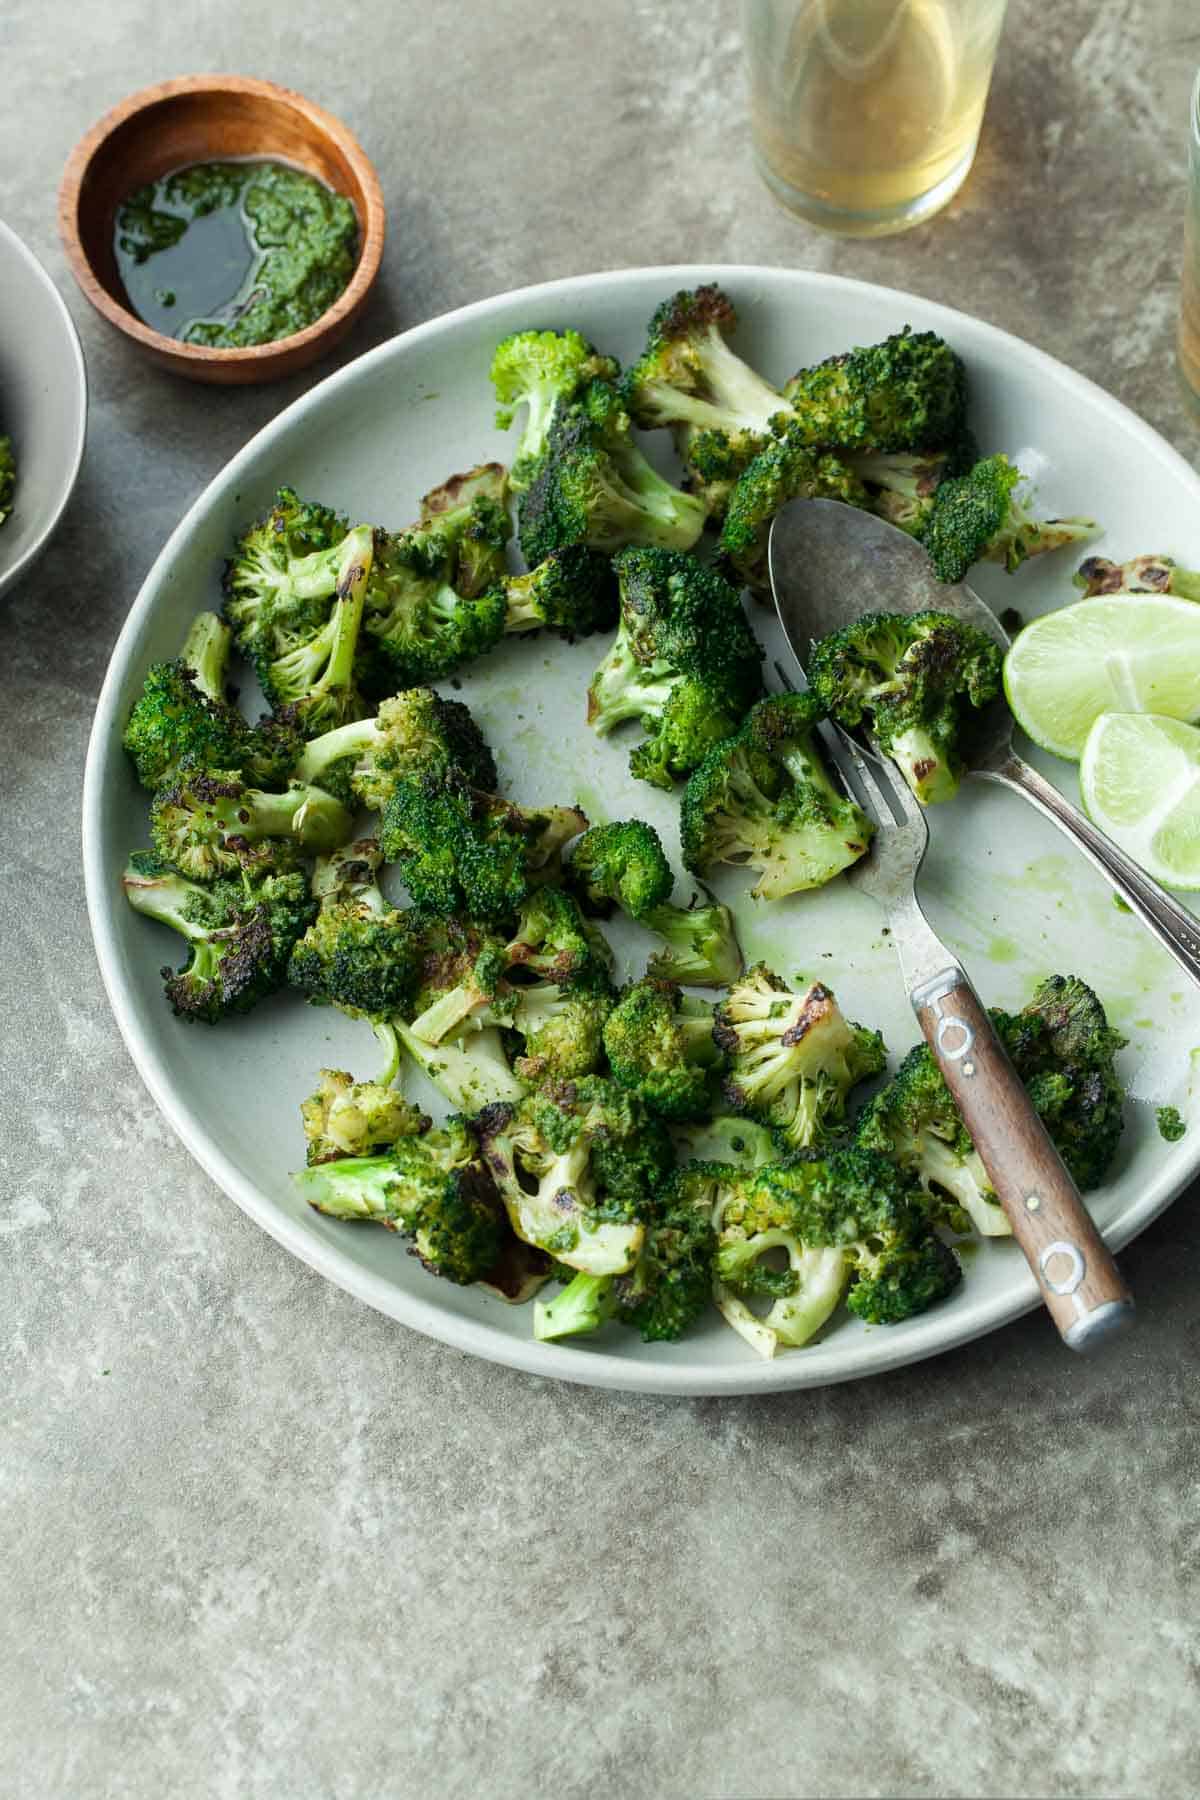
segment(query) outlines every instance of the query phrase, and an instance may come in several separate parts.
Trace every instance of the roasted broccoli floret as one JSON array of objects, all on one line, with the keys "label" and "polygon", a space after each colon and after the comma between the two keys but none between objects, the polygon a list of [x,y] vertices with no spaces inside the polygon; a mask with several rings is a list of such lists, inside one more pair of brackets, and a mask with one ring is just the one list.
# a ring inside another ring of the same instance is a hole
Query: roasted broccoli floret
[{"label": "roasted broccoli floret", "polygon": [[490,463],[454,477],[422,499],[420,523],[400,533],[375,532],[375,561],[367,588],[364,633],[382,657],[394,688],[437,681],[495,646],[505,629],[505,605],[499,585],[505,576],[505,548],[510,532],[507,510],[507,474],[501,464]]},{"label": "roasted broccoli floret", "polygon": [[577,979],[561,983],[542,982],[516,987],[509,1025],[521,1036],[522,1046],[513,1063],[515,1074],[529,1086],[553,1080],[571,1080],[601,1071],[605,1058],[603,1030],[614,1004],[615,995],[606,979]]},{"label": "roasted broccoli floret", "polygon": [[[763,1354],[771,1355],[778,1343],[806,1343],[837,1305],[849,1276],[848,1308],[869,1324],[894,1324],[922,1312],[952,1291],[962,1277],[958,1259],[929,1227],[914,1179],[885,1157],[859,1146],[818,1159],[773,1166],[726,1184],[716,1209],[718,1304],[728,1320]],[[764,1319],[751,1313],[742,1296],[775,1295],[775,1301]],[[761,1259],[783,1250],[789,1267],[782,1273]],[[740,1308],[729,1307],[730,1296],[741,1300]]]},{"label": "roasted broccoli floret", "polygon": [[520,497],[518,511],[520,545],[528,566],[535,567],[553,552],[579,542],[609,554],[628,544],[652,545],[675,550],[690,550],[702,533],[706,514],[703,501],[678,489],[657,472],[634,443],[627,416],[615,404],[614,390],[605,382],[595,382],[582,400],[569,406],[555,418],[540,465],[530,487]]},{"label": "roasted broccoli floret", "polygon": [[723,986],[742,971],[743,961],[730,909],[708,896],[686,908],[673,905],[668,898],[675,883],[657,832],[642,820],[629,820],[591,827],[574,845],[568,875],[592,909],[606,917],[615,905],[666,941],[666,947],[648,958],[647,974],[690,985]]},{"label": "roasted broccoli floret", "polygon": [[886,452],[868,451],[847,456],[848,465],[865,486],[866,495],[859,504],[920,540],[931,516],[941,483],[965,472],[974,461],[972,441],[968,438],[951,449]]},{"label": "roasted broccoli floret", "polygon": [[835,454],[812,449],[797,428],[789,425],[780,437],[770,441],[743,470],[730,494],[720,540],[720,552],[728,569],[739,582],[759,593],[769,592],[768,544],[771,521],[783,505],[797,498],[829,498],[864,507],[868,501],[867,489],[857,473]]},{"label": "roasted broccoli floret", "polygon": [[374,811],[381,811],[399,778],[426,779],[457,770],[471,786],[492,789],[499,781],[494,759],[468,708],[462,702],[445,699],[429,688],[412,688],[382,703],[376,717],[357,721],[310,741],[295,769],[296,780],[321,785],[350,804],[356,802]]},{"label": "roasted broccoli floret", "polygon": [[1200,601],[1200,572],[1182,568],[1168,556],[1140,555],[1120,564],[1099,556],[1089,557],[1081,563],[1073,579],[1075,586],[1081,589],[1086,597],[1114,593],[1164,593],[1189,600]]},{"label": "roasted broccoli floret", "polygon": [[4,524],[12,514],[17,475],[17,467],[11,438],[7,436],[0,436],[0,527]]},{"label": "roasted broccoli floret", "polygon": [[623,379],[621,393],[635,423],[647,427],[672,427],[675,445],[710,516],[720,516],[735,478],[774,432],[793,416],[788,402],[733,351],[726,339],[737,325],[734,306],[720,288],[710,283],[693,291],[681,291],[662,303],[651,320],[645,352]]},{"label": "roasted broccoli floret", "polygon": [[151,834],[157,854],[185,875],[201,881],[235,871],[245,863],[248,849],[266,839],[288,839],[308,854],[326,852],[349,840],[353,829],[353,816],[332,796],[318,788],[294,783],[279,794],[246,787],[234,771],[209,770],[186,757],[170,781],[156,792],[150,811]]},{"label": "roasted broccoli floret", "polygon": [[773,695],[753,708],[741,730],[711,751],[685,785],[680,822],[682,854],[686,867],[700,874],[721,862],[758,872],[751,896],[770,900],[823,884],[867,853],[874,827],[859,807],[834,787],[817,747],[813,732],[825,709],[814,693]]},{"label": "roasted broccoli floret", "polygon": [[356,661],[366,588],[373,555],[373,538],[369,527],[358,527],[344,538],[338,548],[333,605],[323,626],[309,634],[296,637],[282,653],[269,659],[261,654],[254,656],[256,672],[268,702],[276,712],[286,708],[287,720],[309,738],[360,717],[366,709],[356,678]]},{"label": "roasted broccoli floret", "polygon": [[546,1084],[514,1105],[486,1108],[478,1121],[485,1160],[494,1175],[517,1237],[553,1255],[560,1263],[595,1274],[619,1274],[633,1268],[646,1237],[642,1216],[674,1163],[668,1134],[635,1096],[605,1078],[593,1076],[578,1081]]},{"label": "roasted broccoli floret", "polygon": [[583,544],[574,544],[553,552],[527,574],[506,577],[502,583],[505,606],[503,630],[510,635],[545,629],[571,640],[610,628],[618,618],[617,587],[609,557]]},{"label": "roasted broccoli floret", "polygon": [[575,898],[557,887],[543,887],[534,891],[520,908],[516,925],[504,949],[507,966],[546,981],[567,982],[584,978],[604,983],[612,969],[612,952],[602,933],[583,915]]},{"label": "roasted broccoli floret", "polygon": [[336,1005],[350,1015],[385,1020],[406,1014],[421,979],[424,951],[423,923],[415,913],[391,907],[377,894],[325,899],[309,929],[294,947],[288,970],[289,983],[315,1003]]},{"label": "roasted broccoli floret", "polygon": [[760,691],[761,650],[751,632],[737,594],[715,571],[684,554],[657,549],[629,548],[614,558],[621,593],[621,625],[588,690],[588,723],[603,736],[627,719],[639,719],[650,734],[630,757],[633,774],[664,788],[696,766],[708,749],[734,730]]},{"label": "roasted broccoli floret", "polygon": [[818,981],[798,995],[760,962],[733,984],[715,1010],[714,1039],[730,1060],[724,1090],[730,1104],[773,1128],[794,1149],[825,1145],[842,1131],[849,1091],[858,1082],[882,1072],[886,1053],[879,1033],[846,1021],[831,991]]},{"label": "roasted broccoli floret", "polygon": [[401,1138],[428,1131],[432,1121],[393,1087],[377,1081],[355,1082],[349,1072],[321,1069],[317,1088],[300,1106],[307,1147],[307,1164],[316,1165],[346,1158],[372,1157],[391,1148]]},{"label": "roasted broccoli floret", "polygon": [[902,1062],[895,1076],[868,1104],[856,1122],[855,1141],[866,1148],[886,1154],[917,1177],[926,1194],[931,1218],[955,1231],[967,1231],[971,1226],[983,1236],[1008,1236],[1012,1231],[928,1045],[914,1047]]},{"label": "roasted broccoli floret", "polygon": [[645,1238],[633,1270],[617,1275],[578,1272],[549,1303],[535,1302],[534,1337],[544,1341],[591,1333],[612,1317],[639,1331],[646,1342],[676,1340],[703,1315],[712,1294],[712,1265],[715,1246],[710,1186],[703,1170],[687,1167],[672,1174],[649,1203],[644,1214]]},{"label": "roasted broccoli floret", "polygon": [[724,1059],[713,1037],[713,1006],[697,998],[683,995],[677,983],[648,977],[626,988],[604,1026],[604,1045],[615,1080],[638,1095],[655,1115],[671,1121],[701,1118],[712,1109],[713,1073]]},{"label": "roasted broccoli floret", "polygon": [[1084,541],[1096,532],[1096,521],[1080,517],[1039,520],[1031,516],[1025,478],[1006,456],[996,455],[977,462],[968,473],[943,482],[936,491],[935,502],[922,537],[937,579],[950,584],[961,582],[975,562],[998,561],[1011,573],[1028,557]]},{"label": "roasted broccoli floret", "polygon": [[929,611],[914,614],[886,613],[865,614],[853,624],[822,639],[811,651],[808,668],[812,687],[833,717],[848,730],[866,723],[884,753],[895,760],[912,791],[924,805],[945,801],[956,793],[965,765],[963,742],[970,724],[970,709],[986,706],[1000,691],[1002,653],[991,639],[952,615]]},{"label": "roasted broccoli floret", "polygon": [[339,1160],[309,1167],[292,1176],[303,1196],[316,1210],[341,1220],[374,1220],[412,1240],[411,1248],[428,1271],[462,1285],[477,1281],[495,1266],[507,1235],[502,1207],[467,1120],[451,1117],[443,1127],[398,1139],[387,1155]]},{"label": "roasted broccoli floret", "polygon": [[935,332],[913,332],[907,327],[877,344],[836,355],[795,375],[782,390],[797,415],[796,431],[808,445],[845,450],[908,451],[956,441],[965,429],[966,383],[963,361]]},{"label": "roasted broccoli floret", "polygon": [[340,564],[340,546],[348,531],[348,519],[319,503],[302,501],[293,489],[280,488],[270,511],[242,534],[224,570],[225,613],[239,647],[256,665],[268,662],[299,641],[314,634],[326,622]]},{"label": "roasted broccoli floret", "polygon": [[153,852],[135,852],[129,859],[121,881],[127,898],[135,909],[180,933],[190,944],[190,957],[177,973],[167,966],[162,972],[167,999],[178,1016],[211,1024],[249,1008],[284,983],[291,948],[312,917],[314,908],[305,878],[300,872],[268,873],[231,877],[204,888],[180,875]]},{"label": "roasted broccoli floret", "polygon": [[595,380],[614,381],[620,371],[615,361],[601,354],[575,330],[558,331],[548,330],[525,330],[508,335],[497,345],[491,367],[491,378],[497,399],[496,426],[507,431],[521,405],[528,408],[510,473],[512,489],[521,494],[531,485],[543,456],[555,415]]}]

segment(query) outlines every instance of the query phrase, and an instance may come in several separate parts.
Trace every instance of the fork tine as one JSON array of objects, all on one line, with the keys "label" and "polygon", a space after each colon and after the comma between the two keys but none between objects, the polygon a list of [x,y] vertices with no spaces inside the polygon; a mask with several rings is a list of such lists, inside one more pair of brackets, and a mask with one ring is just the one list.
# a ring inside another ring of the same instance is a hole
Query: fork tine
[{"label": "fork tine", "polygon": [[[861,784],[854,779],[856,767],[855,760],[844,752],[849,748],[849,741],[843,744],[827,720],[816,725],[816,734],[820,739],[824,752],[824,759],[847,797],[879,825],[891,819],[886,807],[874,818],[875,809],[871,799]],[[795,684],[781,663],[777,659],[773,666],[785,691],[796,692]]]}]

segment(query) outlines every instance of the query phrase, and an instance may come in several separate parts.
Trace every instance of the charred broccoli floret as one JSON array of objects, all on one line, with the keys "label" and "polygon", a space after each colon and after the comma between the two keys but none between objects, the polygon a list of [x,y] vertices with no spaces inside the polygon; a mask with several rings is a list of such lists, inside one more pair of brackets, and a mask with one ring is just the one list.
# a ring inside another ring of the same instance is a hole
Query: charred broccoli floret
[{"label": "charred broccoli floret", "polygon": [[[767,1167],[726,1186],[716,1214],[718,1303],[727,1318],[762,1354],[772,1354],[778,1342],[803,1344],[830,1315],[850,1278],[847,1306],[868,1324],[894,1324],[918,1314],[952,1291],[962,1277],[957,1257],[934,1234],[922,1209],[915,1180],[883,1156],[857,1146],[823,1158]],[[764,1294],[777,1296],[765,1319],[758,1318],[746,1306],[730,1309],[726,1297]],[[790,1266],[781,1276],[763,1257],[783,1250]]]},{"label": "charred broccoli floret", "polygon": [[632,543],[682,551],[692,548],[702,533],[705,517],[703,501],[676,488],[655,470],[633,441],[627,415],[619,408],[610,384],[594,382],[584,398],[556,415],[541,462],[529,488],[520,497],[518,511],[520,547],[530,568],[539,564],[553,552],[580,542],[608,554]]},{"label": "charred broccoli floret", "polygon": [[428,1131],[432,1121],[393,1087],[377,1081],[355,1082],[349,1072],[321,1069],[317,1088],[300,1106],[307,1147],[307,1163],[312,1166],[342,1159],[375,1156],[391,1148],[401,1138]]},{"label": "charred broccoli floret", "polygon": [[797,498],[827,498],[865,507],[869,497],[862,479],[837,455],[812,449],[802,434],[790,424],[780,437],[770,441],[745,468],[730,493],[720,540],[720,551],[727,567],[739,582],[758,592],[769,592],[768,544],[771,521],[783,505]]},{"label": "charred broccoli floret", "polygon": [[802,1149],[826,1144],[843,1130],[847,1097],[855,1084],[882,1072],[886,1053],[879,1033],[846,1021],[831,991],[818,981],[798,995],[761,963],[732,985],[715,1010],[714,1039],[730,1060],[724,1088],[729,1104],[772,1127],[793,1148]]},{"label": "charred broccoli floret", "polygon": [[298,781],[320,785],[349,803],[357,802],[374,811],[381,811],[400,777],[425,779],[457,770],[470,785],[490,790],[498,783],[495,761],[468,708],[462,702],[444,699],[430,688],[412,688],[385,701],[374,718],[356,721],[309,742],[294,772]]},{"label": "charred broccoli floret", "polygon": [[636,1097],[605,1078],[592,1076],[576,1082],[550,1083],[525,1097],[518,1105],[486,1108],[478,1121],[485,1160],[494,1175],[517,1237],[553,1255],[560,1263],[595,1274],[619,1274],[633,1268],[646,1237],[642,1216],[674,1163],[668,1134]]},{"label": "charred broccoli floret", "polygon": [[614,1004],[615,995],[606,977],[578,977],[562,982],[537,982],[515,988],[509,1028],[521,1035],[521,1049],[512,1063],[517,1076],[529,1086],[556,1080],[570,1080],[600,1072],[605,1062],[604,1027]]},{"label": "charred broccoli floret", "polygon": [[545,887],[535,890],[520,908],[516,924],[504,949],[507,966],[552,982],[568,982],[581,978],[605,981],[612,970],[612,952],[602,933],[583,915],[575,898],[557,887]]},{"label": "charred broccoli floret", "polygon": [[712,1109],[713,1073],[724,1059],[713,1037],[713,1006],[697,998],[683,995],[677,983],[647,977],[626,988],[604,1025],[604,1046],[615,1081],[638,1095],[653,1114],[671,1121],[701,1118]]},{"label": "charred broccoli floret", "polygon": [[512,489],[519,494],[531,485],[543,457],[551,427],[558,412],[596,380],[614,381],[619,372],[617,362],[601,354],[576,331],[524,330],[505,337],[496,347],[491,367],[491,378],[497,399],[496,426],[507,431],[523,404],[527,409],[510,474]]},{"label": "charred broccoli floret", "polygon": [[710,1187],[704,1170],[690,1166],[671,1174],[644,1211],[645,1238],[632,1271],[617,1275],[578,1272],[549,1303],[535,1302],[534,1336],[543,1341],[588,1334],[612,1317],[637,1330],[646,1342],[678,1340],[703,1314],[712,1294],[712,1264],[715,1245]]},{"label": "charred broccoli floret", "polygon": [[849,730],[865,722],[884,753],[894,759],[915,796],[925,805],[953,798],[965,766],[962,744],[969,726],[970,709],[983,707],[1000,693],[1002,653],[990,638],[952,615],[929,611],[914,614],[868,613],[851,625],[822,639],[809,654],[809,675],[813,689],[836,720]]},{"label": "charred broccoli floret", "polygon": [[167,999],[178,1017],[214,1024],[232,1014],[249,1010],[257,1001],[283,984],[292,947],[312,917],[314,908],[304,876],[298,872],[267,873],[222,879],[205,888],[181,876],[153,852],[135,852],[129,859],[121,881],[127,898],[134,909],[172,928],[188,941],[191,955],[179,972],[167,967],[162,972]]},{"label": "charred broccoli floret", "polygon": [[287,720],[309,738],[361,717],[366,708],[357,681],[357,654],[366,588],[373,557],[373,538],[369,527],[359,527],[347,534],[338,547],[333,592],[333,605],[324,624],[307,635],[294,634],[287,648],[270,658],[262,654],[254,654],[255,668],[265,696],[275,711],[286,709]]},{"label": "charred broccoli floret", "polygon": [[347,518],[319,503],[304,501],[289,487],[280,488],[271,510],[242,533],[224,570],[225,614],[240,649],[257,666],[270,663],[277,656],[320,629],[328,620],[330,599],[336,589],[341,544],[349,528]]},{"label": "charred broccoli floret", "polygon": [[686,908],[673,905],[668,898],[675,883],[657,832],[643,821],[629,820],[592,827],[574,845],[568,876],[592,908],[606,916],[615,905],[666,941],[666,947],[648,958],[647,974],[691,985],[723,986],[741,972],[743,961],[730,909],[708,896]]},{"label": "charred broccoli floret", "polygon": [[251,847],[267,839],[287,839],[307,853],[324,853],[349,840],[353,827],[353,816],[332,796],[317,788],[294,783],[279,794],[246,787],[234,771],[209,770],[185,758],[170,781],[156,792],[150,811],[151,837],[159,855],[184,875],[203,881],[241,868]]},{"label": "charred broccoli floret", "polygon": [[962,360],[935,332],[914,333],[908,327],[877,344],[836,355],[795,375],[782,390],[797,415],[796,432],[809,445],[843,450],[908,451],[955,441],[965,430],[966,380]]},{"label": "charred broccoli floret", "polygon": [[824,884],[866,853],[874,830],[859,807],[835,788],[817,748],[813,730],[825,711],[814,693],[773,695],[753,708],[741,730],[712,750],[689,779],[683,795],[680,824],[683,859],[688,868],[700,874],[721,862],[756,870],[758,877],[751,896],[770,900]]},{"label": "charred broccoli floret", "polygon": [[665,788],[695,767],[709,748],[734,730],[760,691],[761,650],[748,626],[738,595],[715,571],[684,554],[657,549],[629,548],[614,558],[621,593],[621,623],[615,641],[595,673],[588,694],[588,723],[603,736],[627,719],[639,719],[650,734],[629,759],[633,775]]},{"label": "charred broccoli floret", "polygon": [[394,688],[438,681],[495,646],[505,630],[505,605],[499,585],[505,576],[505,548],[510,532],[507,510],[507,474],[501,464],[489,463],[455,477],[423,498],[421,522],[401,533],[375,532],[375,560],[367,587],[364,633],[383,659]]},{"label": "charred broccoli floret", "polygon": [[289,983],[315,1003],[336,1005],[350,1015],[385,1020],[406,1014],[420,979],[424,949],[420,918],[412,912],[393,908],[380,897],[330,898],[323,901],[313,923],[293,949],[288,970]]},{"label": "charred broccoli floret", "polygon": [[1114,593],[1164,593],[1189,600],[1200,601],[1200,573],[1180,567],[1171,557],[1157,555],[1140,555],[1120,564],[1099,556],[1089,557],[1081,563],[1073,579],[1075,586],[1081,589],[1085,597]]},{"label": "charred broccoli floret", "polygon": [[506,1234],[503,1210],[467,1120],[451,1117],[442,1128],[399,1138],[387,1155],[339,1160],[309,1167],[292,1176],[303,1196],[316,1210],[342,1220],[373,1220],[411,1239],[411,1248],[428,1271],[462,1285],[477,1281],[491,1270],[500,1256]]},{"label": "charred broccoli floret", "polygon": [[977,462],[969,472],[941,483],[922,537],[937,579],[949,584],[961,582],[973,564],[982,561],[999,562],[1011,573],[1028,557],[1084,541],[1096,532],[1095,520],[1079,517],[1039,520],[1030,514],[1026,480],[1006,456],[996,455]]},{"label": "charred broccoli floret", "polygon": [[848,465],[865,486],[865,497],[859,504],[918,539],[922,539],[935,505],[938,490],[945,481],[966,472],[974,462],[973,441],[968,438],[950,449],[887,452],[869,451],[847,456]]},{"label": "charred broccoli floret", "polygon": [[503,630],[510,635],[548,629],[570,640],[610,628],[617,621],[617,589],[610,558],[584,544],[574,544],[553,552],[527,574],[506,577],[502,583],[505,608]]}]

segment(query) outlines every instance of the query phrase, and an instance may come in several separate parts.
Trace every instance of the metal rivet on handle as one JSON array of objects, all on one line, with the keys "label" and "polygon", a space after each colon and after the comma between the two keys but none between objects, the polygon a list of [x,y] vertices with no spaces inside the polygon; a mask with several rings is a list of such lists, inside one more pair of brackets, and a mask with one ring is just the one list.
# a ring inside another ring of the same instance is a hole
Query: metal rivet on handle
[{"label": "metal rivet on handle", "polygon": [[[1074,1294],[1082,1284],[1087,1269],[1083,1255],[1076,1245],[1065,1241],[1056,1241],[1045,1247],[1039,1255],[1039,1268],[1048,1290],[1057,1295],[1066,1296]],[[1063,1280],[1052,1279],[1048,1272],[1048,1263],[1057,1255],[1066,1256],[1070,1265],[1070,1272]]]}]

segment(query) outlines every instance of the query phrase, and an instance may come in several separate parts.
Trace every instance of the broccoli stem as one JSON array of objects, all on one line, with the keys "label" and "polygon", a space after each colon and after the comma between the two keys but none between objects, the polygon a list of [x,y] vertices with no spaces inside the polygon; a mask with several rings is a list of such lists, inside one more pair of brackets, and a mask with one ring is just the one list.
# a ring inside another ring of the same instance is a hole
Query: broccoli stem
[{"label": "broccoli stem", "polygon": [[642,665],[636,657],[623,623],[612,645],[597,669],[588,691],[588,722],[600,736],[608,735],[618,724],[662,709],[669,698],[673,683],[660,677],[661,664]]},{"label": "broccoli stem", "polygon": [[364,753],[382,744],[385,739],[374,718],[365,718],[336,728],[310,740],[293,772],[293,780],[303,783],[320,785],[322,774],[338,761],[352,756],[357,760]]},{"label": "broccoli stem", "polygon": [[461,1023],[486,1002],[486,997],[476,989],[464,983],[444,993],[416,1019],[411,1022],[409,1028],[415,1037],[430,1045],[436,1046]]},{"label": "broccoli stem", "polygon": [[198,944],[210,936],[206,929],[186,916],[187,908],[197,896],[203,897],[205,890],[177,873],[148,876],[128,866],[122,877],[122,884],[126,897],[135,910],[168,926],[192,942]]},{"label": "broccoli stem", "polygon": [[959,1157],[935,1134],[929,1131],[923,1138],[920,1150],[918,1172],[924,1184],[932,1183],[945,1190],[967,1214],[981,1236],[1005,1236],[1013,1234],[1011,1224],[987,1182],[982,1163],[975,1152],[965,1159]]},{"label": "broccoli stem", "polygon": [[919,800],[926,805],[947,801],[955,795],[959,786],[959,779],[925,728],[916,725],[895,733],[885,748],[886,752],[898,765],[907,783]]},{"label": "broccoli stem", "polygon": [[395,1083],[400,1067],[402,1051],[399,1036],[394,1026],[386,1021],[372,1021],[372,1027],[377,1039],[387,1054],[387,1060],[374,1079],[380,1087],[390,1087]]},{"label": "broccoli stem", "polygon": [[548,1302],[536,1300],[534,1307],[534,1339],[540,1341],[550,1341],[565,1337],[590,1333],[598,1329],[614,1315],[616,1308],[615,1277],[609,1274],[597,1275],[580,1271],[554,1299]]},{"label": "broccoli stem", "polygon": [[743,971],[743,960],[729,908],[715,902],[688,909],[667,902],[647,909],[640,916],[640,922],[665,940],[669,950],[650,956],[647,965],[647,974],[673,979],[685,985],[725,986]]},{"label": "broccoli stem", "polygon": [[468,1049],[457,1043],[431,1045],[416,1036],[409,1026],[397,1023],[395,1028],[401,1044],[415,1063],[456,1110],[473,1114],[494,1101],[516,1102],[524,1096],[524,1089],[507,1064],[498,1030],[490,1027],[470,1036]]},{"label": "broccoli stem", "polygon": [[202,612],[196,616],[187,634],[181,653],[181,659],[191,672],[196,686],[209,698],[218,702],[224,701],[226,680],[232,637],[231,629],[213,612]]}]

